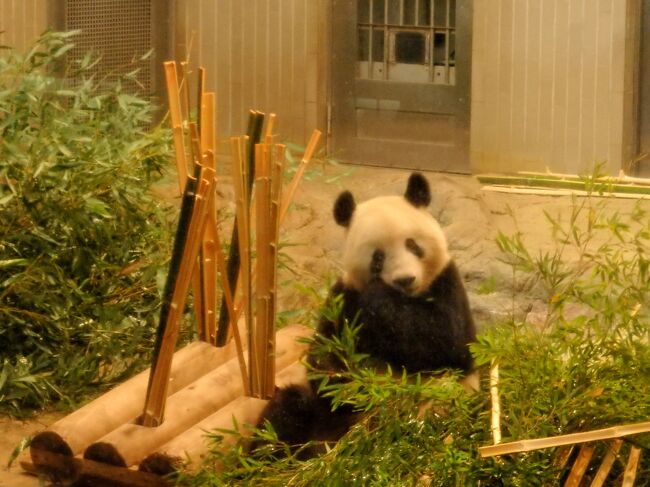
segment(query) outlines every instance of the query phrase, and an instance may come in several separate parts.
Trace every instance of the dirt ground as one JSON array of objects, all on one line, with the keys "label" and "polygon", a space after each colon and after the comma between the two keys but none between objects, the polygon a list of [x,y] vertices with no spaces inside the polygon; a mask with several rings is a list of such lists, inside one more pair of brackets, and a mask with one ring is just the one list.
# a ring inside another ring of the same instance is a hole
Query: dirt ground
[{"label": "dirt ground", "polygon": [[[480,328],[511,313],[524,310],[543,313],[540,297],[534,292],[526,291],[513,300],[513,287],[510,267],[500,261],[495,239],[499,231],[509,234],[520,231],[533,252],[551,246],[549,225],[544,222],[544,210],[552,215],[566,214],[572,199],[566,196],[516,195],[485,191],[475,177],[427,172],[433,193],[432,212],[442,225],[449,239],[451,251],[465,279],[475,317]],[[333,221],[330,208],[341,189],[351,189],[358,202],[379,194],[403,194],[409,171],[390,169],[348,166],[326,168],[319,177],[303,181],[296,196],[294,207],[283,226],[284,238],[288,245],[284,251],[290,271],[280,273],[280,310],[288,311],[307,307],[313,309],[318,306],[319,297],[327,288],[327,283],[338,273],[337,266],[343,232]],[[45,413],[32,420],[23,422],[0,417],[0,486],[15,487],[40,485],[37,480],[20,474],[20,466],[15,466],[8,472],[4,466],[9,455],[21,438],[41,430],[58,419],[61,414]],[[635,199],[613,199],[608,201],[609,206],[623,210],[631,208]],[[225,177],[220,190],[227,199],[231,193]]]}]

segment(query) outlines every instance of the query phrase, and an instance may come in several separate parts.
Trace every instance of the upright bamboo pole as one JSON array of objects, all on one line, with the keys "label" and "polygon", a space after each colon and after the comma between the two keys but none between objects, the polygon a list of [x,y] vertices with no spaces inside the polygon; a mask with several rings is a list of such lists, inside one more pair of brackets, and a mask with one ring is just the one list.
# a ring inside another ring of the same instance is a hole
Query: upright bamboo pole
[{"label": "upright bamboo pole", "polygon": [[[164,303],[156,342],[157,346],[155,350],[142,420],[143,426],[156,426],[162,423],[163,419],[168,386],[168,381],[172,358],[179,331],[180,319],[183,312],[189,284],[207,219],[207,209],[215,196],[214,185],[215,179],[214,170],[207,168],[203,168],[195,203],[191,209],[191,213],[185,239],[180,245],[175,244],[175,255],[180,254],[177,276],[170,300]],[[183,233],[180,224],[177,238]],[[166,309],[166,316],[162,313]],[[191,197],[192,193],[185,195]]]},{"label": "upright bamboo pole", "polygon": [[254,373],[255,365],[250,358],[252,331],[252,317],[250,279],[250,244],[249,203],[247,173],[245,169],[246,153],[246,137],[231,137],[231,143],[233,183],[235,191],[237,227],[237,238],[231,245],[238,244],[239,261],[241,265],[241,276],[239,280],[243,302],[241,307],[244,314],[245,327],[247,331],[249,347],[249,356],[248,393],[252,394],[255,389],[254,380]]},{"label": "upright bamboo pole", "polygon": [[[264,114],[260,112],[251,111],[249,115],[249,120],[246,158],[247,164],[244,164],[246,173],[251,176],[248,178],[247,193],[250,197],[254,175],[254,144],[258,142],[261,134],[264,118]],[[240,264],[239,260],[238,225],[237,217],[234,223],[229,256],[227,266],[227,273],[231,289],[236,289]],[[222,300],[217,331],[217,338],[216,342],[217,346],[224,346],[228,339],[230,327],[228,326],[231,319],[228,313],[227,307]],[[238,320],[232,320],[234,323]]]},{"label": "upright bamboo pole", "polygon": [[[216,317],[217,295],[216,289],[217,275],[216,240],[217,229],[216,224],[216,201],[213,201],[208,210],[208,219],[206,229],[201,248],[202,285],[204,298],[203,304],[204,327],[206,334],[206,340],[214,345],[216,337]],[[215,95],[211,93],[200,93],[201,117],[200,128],[201,154],[215,153],[215,144],[214,119],[215,113]],[[205,166],[216,170],[214,158],[203,157],[203,162]]]}]

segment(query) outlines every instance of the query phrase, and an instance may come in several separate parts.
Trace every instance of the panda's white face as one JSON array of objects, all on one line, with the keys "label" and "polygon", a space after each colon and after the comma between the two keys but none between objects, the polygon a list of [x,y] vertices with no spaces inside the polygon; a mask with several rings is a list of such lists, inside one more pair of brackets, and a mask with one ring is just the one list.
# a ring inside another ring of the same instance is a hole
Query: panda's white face
[{"label": "panda's white face", "polygon": [[402,196],[385,196],[372,199],[358,205],[354,210],[348,226],[343,256],[343,284],[357,290],[362,290],[373,276],[378,276],[387,284],[408,295],[415,296],[425,292],[433,281],[444,269],[450,260],[446,239],[438,223],[425,208],[417,208]]}]

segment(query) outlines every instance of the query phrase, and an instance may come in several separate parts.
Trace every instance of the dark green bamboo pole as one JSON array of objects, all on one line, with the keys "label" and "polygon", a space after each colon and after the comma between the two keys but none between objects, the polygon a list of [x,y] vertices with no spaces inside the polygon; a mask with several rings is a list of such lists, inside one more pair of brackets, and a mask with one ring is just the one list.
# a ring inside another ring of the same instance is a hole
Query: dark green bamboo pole
[{"label": "dark green bamboo pole", "polygon": [[163,294],[159,322],[156,334],[152,356],[151,372],[149,376],[148,391],[151,386],[151,382],[158,362],[159,355],[166,329],[171,303],[179,272],[181,263],[185,249],[188,233],[190,223],[195,201],[195,194],[197,187],[198,176],[200,172],[200,166],[195,166],[195,174],[193,178],[188,178],[183,195],[178,225],[176,231],[170,264]]},{"label": "dark green bamboo pole", "polygon": [[[255,156],[254,145],[260,142],[265,115],[261,112],[251,111],[249,114],[247,136],[248,134],[248,169],[249,173],[248,188],[248,194],[250,199],[254,179],[255,167]],[[240,263],[239,246],[237,228],[237,220],[235,219],[233,227],[227,266],[227,275],[231,290],[235,291],[237,284]],[[222,297],[217,327],[216,346],[225,346],[228,335],[230,318],[227,307],[225,303],[225,298]]]}]

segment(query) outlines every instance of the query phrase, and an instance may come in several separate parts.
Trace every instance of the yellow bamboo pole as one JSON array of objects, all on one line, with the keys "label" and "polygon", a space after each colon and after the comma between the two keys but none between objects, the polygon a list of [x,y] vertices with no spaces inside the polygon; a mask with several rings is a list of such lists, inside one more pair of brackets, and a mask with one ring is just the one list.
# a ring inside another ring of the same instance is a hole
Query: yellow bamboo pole
[{"label": "yellow bamboo pole", "polygon": [[482,447],[479,448],[479,452],[482,457],[488,457],[500,455],[532,451],[540,449],[569,445],[588,442],[606,440],[644,433],[650,432],[650,422],[642,422],[633,424],[621,425],[585,432],[575,433],[551,437],[517,441]]},{"label": "yellow bamboo pole", "polygon": [[564,487],[578,487],[588,467],[594,452],[594,448],[587,445],[583,445],[580,450],[569,474],[564,484]]},{"label": "yellow bamboo pole", "polygon": [[621,487],[633,487],[635,482],[640,459],[642,450],[636,446],[632,446],[629,455],[628,460],[624,474],[623,483],[622,481]]},{"label": "yellow bamboo pole", "polygon": [[[254,373],[255,365],[251,360],[252,336],[253,332],[252,327],[251,293],[250,276],[250,229],[249,220],[247,171],[246,145],[247,137],[231,137],[231,144],[233,183],[235,194],[238,239],[240,256],[240,272],[241,276],[238,280],[242,298],[242,304],[239,308],[244,315],[245,325],[248,334],[249,352],[248,375],[248,393],[252,394],[255,389],[254,382]],[[234,325],[238,320],[234,313],[230,325]]]},{"label": "yellow bamboo pole", "polygon": [[175,62],[169,61],[164,63],[171,123],[172,127],[177,169],[181,193],[185,187],[188,175],[184,138],[180,96]]},{"label": "yellow bamboo pole", "polygon": [[308,165],[312,158],[321,135],[320,130],[314,130],[301,160],[301,162],[297,170],[288,186],[283,199],[279,219],[279,223],[282,224],[289,207],[293,199],[300,181]]},{"label": "yellow bamboo pole", "polygon": [[500,402],[498,389],[499,375],[499,364],[493,361],[490,371],[490,391],[492,408],[491,409],[491,427],[493,438],[493,443],[496,445],[501,443],[500,410]]},{"label": "yellow bamboo pole", "polygon": [[623,442],[622,440],[618,439],[610,442],[608,444],[607,452],[596,474],[593,479],[590,487],[602,487],[604,484],[609,474]]}]

